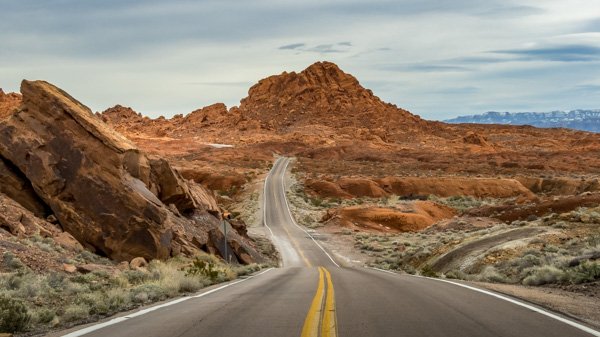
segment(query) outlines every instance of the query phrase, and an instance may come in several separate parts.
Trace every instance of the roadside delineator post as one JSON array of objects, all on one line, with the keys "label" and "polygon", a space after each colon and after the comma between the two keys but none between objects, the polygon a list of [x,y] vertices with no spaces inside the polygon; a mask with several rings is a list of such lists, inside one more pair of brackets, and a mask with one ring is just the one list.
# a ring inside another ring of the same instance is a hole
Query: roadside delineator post
[{"label": "roadside delineator post", "polygon": [[228,252],[227,231],[227,220],[231,220],[231,215],[228,211],[224,210],[222,214],[222,220],[224,236],[224,257],[226,262],[230,264],[230,260]]}]

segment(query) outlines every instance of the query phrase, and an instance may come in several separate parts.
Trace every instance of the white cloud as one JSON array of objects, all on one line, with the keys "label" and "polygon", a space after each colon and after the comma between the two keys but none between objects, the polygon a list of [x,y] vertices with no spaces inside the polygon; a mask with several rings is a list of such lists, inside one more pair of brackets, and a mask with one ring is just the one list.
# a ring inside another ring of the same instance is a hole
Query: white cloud
[{"label": "white cloud", "polygon": [[491,110],[549,110],[563,108],[600,107],[600,95],[596,95],[600,68],[594,57],[566,61],[559,56],[571,55],[566,47],[580,46],[583,53],[598,45],[600,3],[583,0],[557,0],[491,1],[463,0],[443,2],[433,0],[311,1],[144,1],[108,0],[103,3],[65,0],[44,4],[31,0],[1,1],[4,10],[0,14],[0,87],[15,91],[22,78],[48,80],[62,87],[94,110],[101,110],[115,104],[129,105],[141,112],[155,116],[189,112],[201,106],[221,101],[232,107],[245,96],[250,85],[264,77],[286,71],[299,71],[316,61],[326,59],[337,63],[384,99],[428,118],[442,119],[455,115]]}]

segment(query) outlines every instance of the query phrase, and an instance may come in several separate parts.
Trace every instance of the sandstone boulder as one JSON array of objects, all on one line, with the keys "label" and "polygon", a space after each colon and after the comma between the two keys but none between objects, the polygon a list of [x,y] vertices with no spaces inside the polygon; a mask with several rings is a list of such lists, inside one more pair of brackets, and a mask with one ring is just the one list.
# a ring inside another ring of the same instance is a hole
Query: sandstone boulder
[{"label": "sandstone boulder", "polygon": [[[147,259],[164,258],[181,253],[192,254],[219,245],[210,241],[218,235],[208,233],[219,229],[219,210],[212,195],[196,184],[187,182],[162,158],[149,158],[131,142],[105,124],[85,106],[57,87],[42,81],[23,81],[21,87],[24,102],[18,111],[0,124],[0,155],[23,173],[35,192],[52,211],[63,229],[68,232],[87,248],[116,260],[130,260],[138,256]],[[255,258],[260,256],[236,232],[227,239],[237,241],[242,249],[234,251],[238,257],[250,250]],[[173,205],[179,212],[173,212],[169,205]]]}]

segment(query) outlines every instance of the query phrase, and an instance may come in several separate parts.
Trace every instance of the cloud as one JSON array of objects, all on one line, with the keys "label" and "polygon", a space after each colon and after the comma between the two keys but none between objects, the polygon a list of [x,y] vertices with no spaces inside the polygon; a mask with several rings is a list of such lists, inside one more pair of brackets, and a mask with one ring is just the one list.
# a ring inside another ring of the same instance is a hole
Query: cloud
[{"label": "cloud", "polygon": [[281,46],[277,49],[284,50],[293,50],[306,46],[306,44],[304,43],[293,43],[295,44],[290,44]]},{"label": "cloud", "polygon": [[462,66],[456,65],[425,64],[421,63],[417,64],[398,64],[384,65],[380,67],[381,69],[391,71],[421,72],[460,72],[472,70],[470,68]]},{"label": "cloud", "polygon": [[300,52],[307,52],[324,54],[339,53],[343,53],[348,51],[351,46],[352,48],[352,43],[347,41],[335,43],[329,43],[321,44],[313,46],[308,46],[304,43],[297,43],[281,46],[277,49],[282,50],[292,50]]},{"label": "cloud", "polygon": [[517,59],[524,61],[535,61],[539,60],[548,61],[571,62],[591,61],[600,59],[600,48],[598,47],[586,45],[565,45],[567,46],[546,47],[523,49],[514,49],[493,51],[492,53],[512,55],[520,58]]},{"label": "cloud", "polygon": [[345,51],[343,50],[334,48],[334,44],[321,44],[308,49],[306,50],[321,53],[340,53]]},{"label": "cloud", "polygon": [[542,8],[531,6],[524,6],[520,5],[514,6],[509,6],[503,5],[486,9],[478,12],[476,11],[473,15],[482,16],[500,18],[508,18],[513,19],[526,16],[537,15],[542,14],[546,11]]},{"label": "cloud", "polygon": [[600,34],[600,1],[570,0],[567,7],[562,0],[370,0],[254,0],[172,0],[107,0],[103,1],[59,0],[44,1],[34,0],[0,1],[0,87],[14,92],[22,78],[45,79],[57,84],[94,109],[99,110],[118,103],[133,106],[145,113],[163,114],[186,113],[200,106],[222,101],[231,107],[247,94],[249,86],[262,78],[285,71],[299,71],[316,61],[325,59],[336,63],[383,99],[428,118],[440,118],[467,111],[474,112],[514,107],[537,111],[600,105],[600,96],[595,86],[600,78],[599,40]]}]

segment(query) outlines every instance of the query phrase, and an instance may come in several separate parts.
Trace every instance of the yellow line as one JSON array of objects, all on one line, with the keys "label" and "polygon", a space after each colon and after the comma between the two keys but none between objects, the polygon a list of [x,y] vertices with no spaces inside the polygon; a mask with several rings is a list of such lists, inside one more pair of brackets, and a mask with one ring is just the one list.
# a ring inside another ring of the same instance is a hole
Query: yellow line
[{"label": "yellow line", "polygon": [[325,272],[327,280],[327,291],[325,305],[322,322],[321,331],[321,337],[337,337],[337,329],[335,301],[334,289],[330,273],[326,268],[322,268]]},{"label": "yellow line", "polygon": [[307,315],[305,319],[304,325],[302,331],[301,337],[318,337],[319,333],[319,325],[321,317],[321,313],[324,291],[324,275],[323,270],[319,266],[319,281],[316,293],[313,299]]}]

